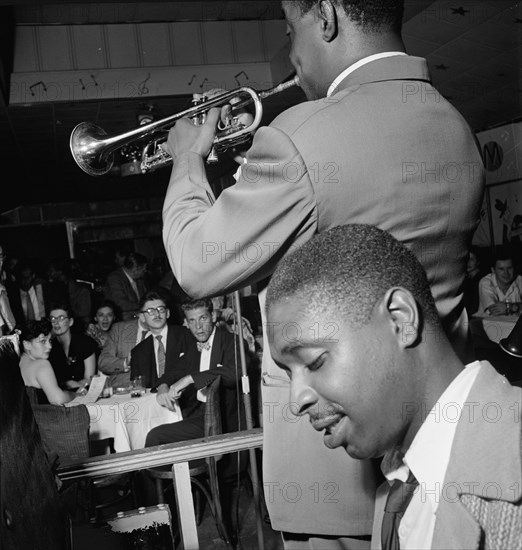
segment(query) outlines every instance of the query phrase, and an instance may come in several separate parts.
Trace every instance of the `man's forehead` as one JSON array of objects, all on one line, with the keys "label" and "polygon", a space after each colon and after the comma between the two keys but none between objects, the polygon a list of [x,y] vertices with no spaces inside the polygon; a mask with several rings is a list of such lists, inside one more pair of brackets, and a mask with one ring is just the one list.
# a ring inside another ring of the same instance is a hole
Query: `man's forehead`
[{"label": "man's forehead", "polygon": [[498,268],[512,267],[513,263],[511,259],[507,259],[505,260],[497,260],[495,267]]},{"label": "man's forehead", "polygon": [[204,315],[209,315],[210,313],[207,307],[202,306],[197,308],[196,308],[185,311],[186,316],[189,317],[198,317]]},{"label": "man's forehead", "polygon": [[151,300],[146,302],[143,309],[146,309],[150,307],[155,307],[164,306],[165,308],[165,303],[161,300],[157,299],[159,300]]}]

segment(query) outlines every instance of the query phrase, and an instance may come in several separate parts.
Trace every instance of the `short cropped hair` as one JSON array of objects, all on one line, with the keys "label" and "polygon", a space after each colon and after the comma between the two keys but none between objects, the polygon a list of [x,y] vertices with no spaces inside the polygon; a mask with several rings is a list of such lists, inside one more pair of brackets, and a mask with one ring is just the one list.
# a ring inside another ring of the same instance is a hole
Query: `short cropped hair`
[{"label": "short cropped hair", "polygon": [[166,307],[167,303],[164,295],[161,293],[155,290],[151,290],[151,291],[146,292],[141,298],[139,302],[139,309],[142,310],[146,302],[150,301],[159,300],[163,302]]},{"label": "short cropped hair", "polygon": [[340,316],[355,331],[369,322],[375,306],[391,287],[401,287],[411,292],[424,315],[424,320],[435,326],[440,325],[434,301],[424,269],[411,251],[389,234],[373,226],[361,224],[350,224],[336,227],[318,235],[284,258],[278,265],[268,285],[266,301],[267,312],[276,304],[287,298],[303,299],[307,305],[306,313]]},{"label": "short cropped hair", "polygon": [[51,322],[47,319],[43,319],[39,320],[29,320],[24,323],[21,328],[20,341],[26,341],[28,342],[36,338],[42,334],[47,335],[51,334],[52,330]]},{"label": "short cropped hair", "polygon": [[[404,0],[333,0],[333,3],[342,6],[349,18],[367,32],[374,32],[386,30],[390,30],[399,33],[401,32],[404,9]],[[318,0],[295,0],[295,4],[300,8],[303,14],[307,13],[316,4]]]},{"label": "short cropped hair", "polygon": [[184,313],[196,309],[201,308],[199,307],[207,308],[209,313],[213,313],[213,304],[211,299],[207,298],[197,299],[187,301],[182,304],[181,307]]}]

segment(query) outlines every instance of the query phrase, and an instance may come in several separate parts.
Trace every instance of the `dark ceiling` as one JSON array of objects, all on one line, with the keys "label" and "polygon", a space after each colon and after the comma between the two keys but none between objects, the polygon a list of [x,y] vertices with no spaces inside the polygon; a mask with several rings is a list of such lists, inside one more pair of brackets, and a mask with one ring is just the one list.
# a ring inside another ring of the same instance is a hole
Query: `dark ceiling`
[{"label": "dark ceiling", "polygon": [[[69,137],[74,126],[82,121],[94,121],[111,134],[119,134],[136,127],[136,113],[146,105],[142,99],[88,101],[8,105],[9,75],[12,69],[14,27],[21,24],[41,25],[195,20],[274,19],[281,18],[279,2],[135,2],[117,3],[47,2],[29,3],[0,0],[0,45],[3,68],[0,116],[0,159],[3,171],[0,213],[20,205],[77,201],[93,201],[162,196],[168,183],[169,169],[164,169],[145,176],[122,177],[117,168],[110,175],[94,178],[83,173],[74,162],[69,150]],[[461,111],[476,131],[519,119],[522,115],[522,3],[512,0],[436,0],[411,0],[406,2],[404,37],[410,53],[427,57],[435,84]],[[147,98],[147,103],[153,100],[157,118],[163,118],[191,106],[189,96]],[[302,94],[295,90],[266,99],[264,121],[269,122],[278,113],[292,104],[303,100]],[[233,164],[226,159],[211,170],[211,178],[232,172]]]}]

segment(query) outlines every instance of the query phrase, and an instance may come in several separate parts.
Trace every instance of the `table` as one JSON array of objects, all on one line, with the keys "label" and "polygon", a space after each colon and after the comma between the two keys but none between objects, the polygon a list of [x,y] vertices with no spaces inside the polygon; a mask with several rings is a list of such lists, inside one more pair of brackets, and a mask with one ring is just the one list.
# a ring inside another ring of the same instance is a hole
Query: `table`
[{"label": "table", "polygon": [[[140,397],[131,397],[130,394],[114,395],[109,398],[100,398],[94,403],[86,404],[90,417],[90,439],[94,441],[113,438],[115,452],[122,452],[144,448],[147,433],[153,428],[162,424],[175,422],[183,419],[176,401],[176,408],[173,412],[159,405],[156,399],[156,394],[148,391]],[[74,400],[70,404],[74,406]]]},{"label": "table", "polygon": [[501,339],[507,338],[514,327],[518,319],[518,315],[501,315],[493,316],[482,317],[482,324],[485,332],[489,339],[494,342],[499,343]]}]

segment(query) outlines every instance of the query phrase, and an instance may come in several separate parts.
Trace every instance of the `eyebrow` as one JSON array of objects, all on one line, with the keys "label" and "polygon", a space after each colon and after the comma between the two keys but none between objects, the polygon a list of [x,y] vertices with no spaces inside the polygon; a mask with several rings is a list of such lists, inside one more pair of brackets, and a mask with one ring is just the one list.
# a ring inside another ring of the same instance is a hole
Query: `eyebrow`
[{"label": "eyebrow", "polygon": [[289,344],[282,348],[281,353],[282,354],[290,354],[297,350],[297,349],[301,349],[303,347],[302,343],[296,343],[294,344]]}]

